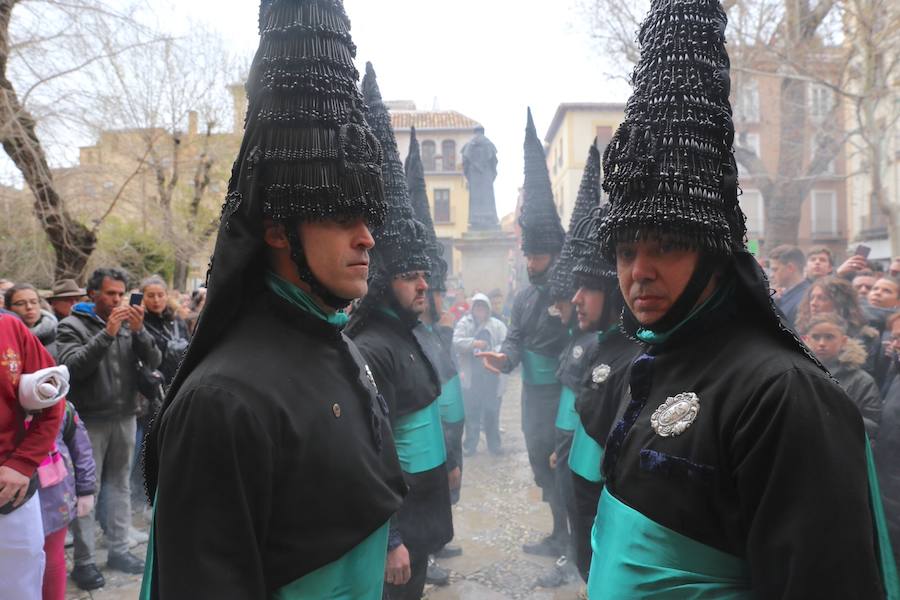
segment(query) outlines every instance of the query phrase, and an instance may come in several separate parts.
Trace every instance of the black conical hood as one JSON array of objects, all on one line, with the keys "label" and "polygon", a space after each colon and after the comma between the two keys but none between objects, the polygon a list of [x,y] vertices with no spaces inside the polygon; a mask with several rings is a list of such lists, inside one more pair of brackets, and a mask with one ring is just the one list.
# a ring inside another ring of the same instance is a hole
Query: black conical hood
[{"label": "black conical hood", "polygon": [[613,288],[618,286],[616,267],[604,258],[599,237],[599,230],[602,222],[608,215],[610,207],[608,203],[601,206],[594,206],[585,217],[578,221],[568,234],[568,239],[572,249],[572,274],[577,286],[584,286],[595,289],[600,288]]},{"label": "black conical hood", "polygon": [[731,117],[729,60],[725,47],[726,14],[716,0],[652,0],[651,9],[638,34],[642,54],[633,76],[634,91],[626,106],[625,120],[616,132],[604,155],[604,189],[608,192],[611,205],[609,217],[602,223],[601,238],[606,253],[611,256],[615,242],[665,234],[681,245],[726,255],[743,248],[746,221],[737,201],[737,169],[732,153],[734,129]]},{"label": "black conical hood", "polygon": [[559,257],[551,272],[549,283],[551,297],[555,300],[570,300],[577,290],[577,285],[573,271],[576,261],[572,240],[573,233],[578,223],[588,215],[593,208],[599,206],[601,194],[601,172],[600,155],[597,149],[596,138],[590,148],[574,207],[571,215],[564,245]]},{"label": "black conical hood", "polygon": [[431,264],[428,251],[428,237],[425,226],[414,218],[404,171],[400,158],[389,112],[383,101],[372,63],[367,63],[362,85],[364,99],[367,107],[366,118],[383,150],[382,172],[388,209],[384,224],[374,230],[375,246],[373,253],[373,280],[369,295],[371,300],[378,300],[378,295],[383,289],[385,283],[398,274],[415,271],[430,271]]},{"label": "black conical hood", "polygon": [[431,261],[431,276],[428,281],[430,289],[440,292],[446,291],[446,278],[448,270],[447,261],[443,258],[444,248],[437,238],[427,194],[424,166],[421,159],[420,146],[418,142],[415,127],[411,127],[409,152],[404,164],[410,198],[415,218],[422,222],[429,236],[429,254]]},{"label": "black conical hood", "polygon": [[564,240],[564,233],[553,197],[544,148],[537,135],[530,108],[527,114],[527,122],[524,145],[524,178],[522,207],[519,222],[522,232],[522,249],[525,254],[532,255],[545,254],[558,255],[562,248]]},{"label": "black conical hood", "polygon": [[[190,346],[166,396],[162,415],[186,378],[234,323],[246,303],[264,291],[263,276],[267,269],[263,238],[263,219],[289,220],[366,218],[372,225],[382,222],[386,208],[381,173],[381,148],[365,121],[363,101],[355,85],[359,75],[353,63],[356,50],[349,33],[349,21],[340,0],[262,0],[259,13],[260,45],[252,63],[247,83],[248,107],[244,137],[232,172],[207,281],[207,299]],[[158,429],[155,424],[147,438],[145,468],[147,489],[151,493],[156,487]]]}]

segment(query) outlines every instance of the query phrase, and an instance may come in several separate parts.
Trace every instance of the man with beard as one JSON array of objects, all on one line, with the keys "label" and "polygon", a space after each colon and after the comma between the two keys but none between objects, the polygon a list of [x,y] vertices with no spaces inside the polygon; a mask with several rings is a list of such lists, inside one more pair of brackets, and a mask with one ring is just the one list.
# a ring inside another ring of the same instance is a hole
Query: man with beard
[{"label": "man with beard", "polygon": [[868,487],[866,434],[857,408],[791,330],[782,323],[759,265],[744,247],[745,218],[738,204],[737,166],[731,150],[734,134],[729,101],[729,60],[725,48],[726,12],[716,3],[698,0],[679,2],[655,0],[640,31],[641,57],[634,74],[634,93],[627,106],[626,117],[605,153],[604,188],[610,195],[610,215],[600,225],[599,238],[604,257],[616,259],[619,282],[626,304],[622,327],[642,343],[642,352],[630,368],[628,393],[606,442],[603,463],[605,482],[593,531],[593,558],[587,591],[592,600],[645,597],[809,598],[878,598],[898,593],[889,545],[880,544],[874,523],[880,505]]},{"label": "man with beard", "polygon": [[568,341],[568,332],[552,300],[547,284],[550,268],[562,249],[564,234],[553,199],[543,146],[537,136],[529,108],[524,146],[525,158],[525,177],[521,215],[519,221],[522,231],[522,250],[525,255],[530,285],[517,294],[513,305],[508,336],[500,352],[486,352],[481,354],[486,367],[498,373],[508,373],[522,362],[522,426],[534,478],[551,510],[553,522],[552,534],[534,543],[526,543],[522,549],[527,553],[556,557],[564,555],[568,540],[568,530],[564,503],[557,493],[554,470],[550,466],[550,459],[555,447],[556,430],[555,425],[561,389],[556,373],[559,356]]},{"label": "man with beard", "polygon": [[419,318],[427,309],[427,279],[431,266],[426,229],[422,223],[414,219],[406,181],[400,161],[388,111],[383,102],[372,65],[368,64],[362,87],[368,111],[366,117],[384,151],[383,173],[389,212],[383,226],[375,230],[376,249],[373,253],[374,269],[369,292],[354,312],[346,330],[370,365],[372,374],[387,405],[401,466],[409,492],[392,523],[384,591],[387,600],[420,600],[424,589],[429,555],[439,550],[453,538],[453,530],[445,447],[438,400],[441,390],[439,375],[413,332],[420,324]]},{"label": "man with beard", "polygon": [[[385,212],[380,147],[364,119],[348,19],[340,1],[265,0],[259,11],[260,43],[247,84],[249,104],[244,140],[233,170],[209,276],[206,305],[186,355],[145,444],[145,471],[155,513],[141,599],[381,599],[390,519],[400,506],[405,488],[384,406],[364,358],[340,329],[347,319],[341,309],[367,292],[368,254],[374,243],[368,227],[382,222]],[[322,80],[328,96],[303,82]]]}]

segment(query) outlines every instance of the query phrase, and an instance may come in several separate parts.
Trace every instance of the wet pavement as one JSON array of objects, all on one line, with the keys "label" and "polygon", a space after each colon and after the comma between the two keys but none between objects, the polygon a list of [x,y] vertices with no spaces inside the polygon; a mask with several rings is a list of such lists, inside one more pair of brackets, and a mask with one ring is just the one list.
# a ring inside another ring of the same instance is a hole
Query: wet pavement
[{"label": "wet pavement", "polygon": [[[584,587],[579,579],[553,590],[536,587],[537,579],[553,565],[554,559],[525,555],[521,549],[523,542],[539,540],[551,531],[550,512],[540,498],[540,491],[533,483],[520,424],[520,386],[518,373],[509,378],[501,412],[501,425],[505,454],[496,458],[487,452],[483,436],[477,455],[465,458],[461,499],[454,509],[455,545],[462,547],[463,555],[450,559],[440,559],[439,564],[451,572],[450,584],[442,588],[427,586],[425,597],[430,600],[577,600]],[[130,576],[101,568],[107,580],[106,588],[89,593],[81,592],[70,582],[66,600],[133,600],[138,597],[141,576]],[[148,519],[139,512],[135,517],[135,526],[146,531]],[[147,550],[143,543],[131,551],[141,557]],[[105,565],[105,552],[98,547],[98,565]],[[67,549],[70,569],[71,571],[71,549]]]}]

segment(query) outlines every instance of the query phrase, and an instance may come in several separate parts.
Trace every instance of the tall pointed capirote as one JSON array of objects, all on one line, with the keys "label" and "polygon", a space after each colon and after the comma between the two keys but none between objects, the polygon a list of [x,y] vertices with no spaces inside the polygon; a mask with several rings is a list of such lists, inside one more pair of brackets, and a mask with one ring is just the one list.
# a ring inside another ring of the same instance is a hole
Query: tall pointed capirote
[{"label": "tall pointed capirote", "polygon": [[524,173],[523,198],[519,223],[522,230],[522,250],[527,255],[539,255],[543,254],[558,255],[562,248],[565,234],[554,202],[544,148],[537,135],[530,108],[527,113],[527,121],[524,144]]},{"label": "tall pointed capirote", "polygon": [[429,279],[429,289],[439,292],[446,291],[446,279],[449,266],[444,258],[444,248],[437,238],[427,194],[425,174],[415,127],[411,127],[409,152],[404,163],[408,189],[415,218],[422,222],[428,234],[429,254],[431,261],[431,275]]}]

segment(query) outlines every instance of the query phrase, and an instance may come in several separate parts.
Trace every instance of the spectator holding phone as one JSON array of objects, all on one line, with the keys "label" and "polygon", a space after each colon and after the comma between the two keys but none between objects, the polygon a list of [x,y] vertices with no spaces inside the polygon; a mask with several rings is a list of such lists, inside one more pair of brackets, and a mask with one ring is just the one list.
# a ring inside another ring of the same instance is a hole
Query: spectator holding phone
[{"label": "spectator holding phone", "polygon": [[[71,389],[69,397],[82,417],[92,443],[97,481],[107,486],[107,533],[109,545],[108,567],[131,574],[143,573],[143,560],[128,552],[131,517],[131,495],[129,478],[135,449],[136,421],[135,416],[138,409],[138,360],[152,370],[161,364],[161,354],[144,325],[144,310],[140,294],[129,303],[126,297],[127,275],[119,269],[101,268],[93,272],[86,289],[92,302],[77,304],[70,315],[59,324],[57,339],[59,362],[70,369]],[[95,521],[93,514],[77,518],[73,525],[75,543],[73,579],[82,590],[92,590],[103,586],[106,582],[94,563]]]}]

